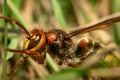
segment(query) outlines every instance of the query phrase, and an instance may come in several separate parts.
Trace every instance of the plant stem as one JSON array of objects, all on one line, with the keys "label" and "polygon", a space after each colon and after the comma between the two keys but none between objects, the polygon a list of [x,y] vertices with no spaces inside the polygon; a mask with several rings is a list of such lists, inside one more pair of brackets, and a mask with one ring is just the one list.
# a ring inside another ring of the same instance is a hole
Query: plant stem
[{"label": "plant stem", "polygon": [[46,55],[47,61],[50,66],[53,70],[55,72],[59,72],[60,70],[58,66],[54,60],[53,60],[49,54],[48,52]]},{"label": "plant stem", "polygon": [[[3,56],[3,67],[2,76],[2,80],[7,80],[6,73],[7,75],[7,58],[6,60],[7,55],[7,51],[5,50]],[[4,33],[5,37],[4,35],[4,48],[6,49],[7,47],[7,40],[8,38],[7,33],[8,35],[7,27],[7,23],[5,22],[3,22],[5,30]],[[4,7],[3,12],[4,16],[7,16],[7,0],[4,0]]]}]

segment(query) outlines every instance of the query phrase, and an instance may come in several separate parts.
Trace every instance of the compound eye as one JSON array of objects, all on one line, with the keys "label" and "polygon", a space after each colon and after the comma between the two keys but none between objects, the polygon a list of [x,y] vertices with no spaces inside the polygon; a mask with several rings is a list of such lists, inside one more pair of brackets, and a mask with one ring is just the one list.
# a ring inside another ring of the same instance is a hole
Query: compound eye
[{"label": "compound eye", "polygon": [[37,34],[33,36],[30,41],[28,47],[28,49],[31,49],[37,46],[39,43],[41,39],[41,34]]}]

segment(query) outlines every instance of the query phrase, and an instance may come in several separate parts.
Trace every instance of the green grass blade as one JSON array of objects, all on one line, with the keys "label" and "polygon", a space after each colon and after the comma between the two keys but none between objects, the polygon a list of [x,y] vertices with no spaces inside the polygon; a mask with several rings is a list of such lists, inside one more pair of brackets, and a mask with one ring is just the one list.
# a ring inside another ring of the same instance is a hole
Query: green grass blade
[{"label": "green grass blade", "polygon": [[[20,7],[16,4],[14,3],[13,5],[13,2],[9,2],[8,0],[9,7],[8,5],[9,8],[7,9],[11,8],[9,9],[13,10],[11,14],[10,15],[10,16],[14,16],[15,12],[17,15],[17,16],[21,16],[18,10],[18,7]],[[18,44],[18,39],[17,34],[13,35],[16,36],[10,39],[10,44],[9,42],[8,48],[15,49],[18,47],[17,42]],[[11,58],[14,54],[15,53],[9,52],[8,53],[6,60],[7,58],[7,60]],[[20,28],[18,26],[13,23],[12,27],[13,26],[16,28]],[[19,2],[19,4],[20,4],[20,3]],[[14,4],[15,4],[15,5],[14,6]],[[13,13],[13,11],[14,11],[14,12]],[[3,57],[3,56],[2,55],[2,57]]]},{"label": "green grass blade", "polygon": [[[18,47],[18,37],[17,36],[19,35],[15,34],[14,36],[16,36],[12,38],[10,44],[9,42],[8,48],[15,49]],[[7,56],[7,60],[11,58],[14,54],[13,52],[6,52],[8,53]]]},{"label": "green grass blade", "polygon": [[15,6],[11,0],[8,0],[8,6],[10,9],[14,14],[19,21],[27,28],[29,28],[29,26],[24,19],[17,8]]},{"label": "green grass blade", "polygon": [[67,28],[67,24],[64,17],[62,10],[62,8],[61,8],[59,3],[58,0],[51,0],[54,12],[57,19],[63,29]]},{"label": "green grass blade", "polygon": [[[9,8],[11,11],[10,17],[11,16],[19,20],[25,27],[28,26],[25,22],[23,18],[22,17],[22,16],[19,11],[20,9],[22,0],[21,1],[17,1],[16,0],[12,1],[8,1],[8,3],[7,3]],[[19,35],[15,34],[14,36],[16,36],[11,39],[10,40],[10,44],[9,42],[8,48],[15,49],[19,46],[17,45],[18,43],[18,37],[17,36]],[[7,59],[11,58],[14,54],[15,53],[9,52],[8,51]],[[20,28],[18,26],[13,23],[12,26],[16,27],[14,28]]]},{"label": "green grass blade", "polygon": [[[44,80],[77,80],[81,78],[88,78],[87,77],[87,70],[83,69],[72,68],[70,69],[64,70],[60,72],[56,73],[53,74],[45,78]],[[36,79],[39,80],[43,80],[41,79]],[[86,80],[87,80],[88,79],[86,79]]]},{"label": "green grass blade", "polygon": [[[2,80],[7,80],[6,73],[7,75],[7,58],[6,60],[7,56],[7,52],[8,51],[4,50],[3,59],[3,67],[2,76]],[[3,22],[5,30],[4,35],[5,35],[4,40],[4,48],[7,48],[7,44],[8,40],[7,42],[8,38],[7,33],[8,35],[7,27],[7,23],[5,22]],[[4,8],[3,12],[4,16],[7,16],[7,0],[4,0]]]},{"label": "green grass blade", "polygon": [[59,72],[60,71],[59,67],[55,61],[53,60],[49,54],[48,52],[46,55],[47,62],[51,68],[54,72]]},{"label": "green grass blade", "polygon": [[18,10],[22,9],[21,8],[21,7],[23,0],[12,0],[13,4],[14,3]]},{"label": "green grass blade", "polygon": [[[120,23],[116,23],[114,26],[116,27],[111,28],[114,30],[114,34],[116,42],[119,44],[120,44]],[[120,12],[120,0],[112,0],[112,4],[111,2],[112,6],[112,11],[113,13]]]}]

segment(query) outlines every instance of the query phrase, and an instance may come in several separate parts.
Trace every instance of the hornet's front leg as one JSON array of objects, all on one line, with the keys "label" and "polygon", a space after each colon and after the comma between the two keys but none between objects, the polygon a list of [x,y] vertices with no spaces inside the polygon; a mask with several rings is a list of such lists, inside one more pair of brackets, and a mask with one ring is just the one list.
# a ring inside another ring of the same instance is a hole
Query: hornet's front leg
[{"label": "hornet's front leg", "polygon": [[21,57],[16,63],[12,69],[8,74],[7,72],[7,76],[9,76],[16,72],[17,68],[21,65],[28,56],[26,57]]},{"label": "hornet's front leg", "polygon": [[[39,52],[35,52],[30,50],[14,50],[14,49],[7,49],[7,51],[10,51],[10,52],[23,53],[28,54],[20,58],[16,63],[10,72],[6,75],[9,76],[16,72],[17,69],[28,57],[33,56],[39,54]],[[42,57],[40,56],[42,61],[43,60]],[[43,61],[42,62],[43,62]]]}]

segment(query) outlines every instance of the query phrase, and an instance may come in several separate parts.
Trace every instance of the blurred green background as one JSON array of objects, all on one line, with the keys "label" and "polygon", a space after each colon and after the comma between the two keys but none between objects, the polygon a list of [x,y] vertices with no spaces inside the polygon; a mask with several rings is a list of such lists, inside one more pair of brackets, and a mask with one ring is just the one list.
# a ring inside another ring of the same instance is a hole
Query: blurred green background
[{"label": "blurred green background", "polygon": [[[59,28],[65,30],[66,32],[70,32],[70,31],[75,29],[82,28],[84,28],[80,26],[83,26],[92,22],[94,22],[112,14],[120,12],[120,0],[7,0],[7,4],[4,4],[5,0],[0,0],[0,15],[3,16],[8,16],[14,18],[22,23],[29,31],[35,28],[37,28],[41,29],[45,31],[49,31],[51,29],[55,28]],[[49,80],[58,80],[58,78],[61,80],[80,80],[85,77],[89,75],[87,71],[83,69],[72,69],[60,72],[60,73],[55,74],[51,70],[49,73],[49,68],[45,69],[47,73],[45,73],[41,75],[43,73],[37,74],[40,72],[35,72],[36,69],[31,66],[26,60],[25,63],[21,66],[20,67],[14,75],[9,78],[6,79],[11,80],[34,80],[43,77]],[[119,48],[120,42],[120,22],[116,24],[110,26],[114,26],[115,27],[110,27],[107,30],[95,31],[92,33],[87,34],[89,35],[84,35],[86,36],[101,42],[102,43],[107,45],[111,43],[112,44],[113,44],[118,48]],[[3,44],[4,40],[4,36],[7,36],[6,34],[2,33],[0,33],[0,49],[1,47],[0,54],[1,52],[0,61],[0,75],[2,75],[2,71],[4,70],[6,71],[2,65],[4,59],[7,60],[9,59],[8,64],[3,64],[6,65],[9,71],[11,68],[15,63],[21,55],[13,55],[13,53],[8,52],[6,56],[4,55],[3,50],[5,45]],[[7,43],[7,47],[14,49],[22,49],[23,43],[26,35],[24,34],[17,34],[9,33],[8,31],[8,39]],[[7,28],[13,28],[17,30],[21,29],[13,23],[7,24]],[[112,66],[109,62],[107,63],[106,63],[109,58],[109,56],[105,63],[100,63],[96,66],[100,65],[107,66],[107,67]],[[112,59],[113,63],[114,64],[118,64],[119,59]],[[2,20],[0,20],[0,27],[5,27]],[[53,73],[53,75],[51,76],[47,76],[51,74]],[[76,38],[81,38],[78,36],[76,36]],[[1,59],[3,54],[3,60]],[[3,79],[5,80],[5,78],[1,78]]]}]

